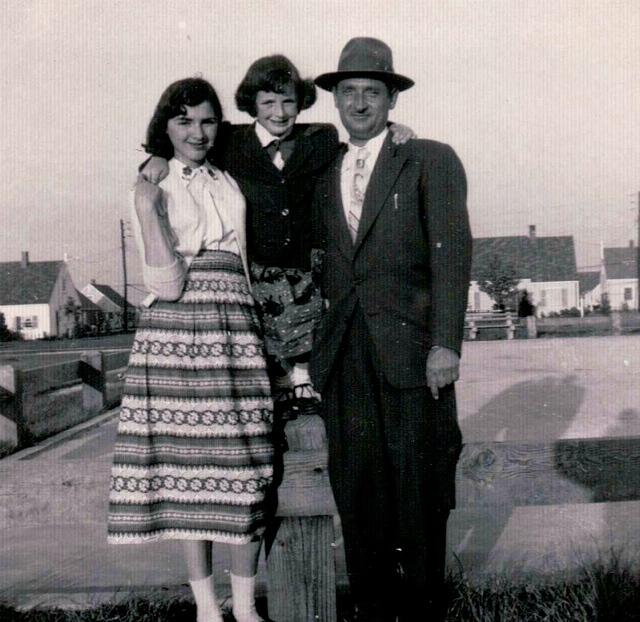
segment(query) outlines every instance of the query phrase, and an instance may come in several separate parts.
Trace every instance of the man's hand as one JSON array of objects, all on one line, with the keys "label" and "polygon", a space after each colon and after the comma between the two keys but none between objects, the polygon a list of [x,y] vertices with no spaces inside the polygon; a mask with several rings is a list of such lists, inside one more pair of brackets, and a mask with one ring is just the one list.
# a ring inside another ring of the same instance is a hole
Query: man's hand
[{"label": "man's hand", "polygon": [[430,389],[434,399],[438,399],[440,389],[456,381],[459,377],[459,355],[454,351],[445,347],[435,346],[430,351],[427,358],[426,371],[427,384]]},{"label": "man's hand", "polygon": [[169,172],[168,162],[163,158],[155,156],[152,156],[140,172],[140,175],[147,181],[153,184],[158,184],[165,178],[166,178]]},{"label": "man's hand", "polygon": [[412,129],[407,126],[397,123],[393,123],[389,128],[392,134],[392,142],[395,144],[404,144],[411,139],[416,138],[416,135]]}]

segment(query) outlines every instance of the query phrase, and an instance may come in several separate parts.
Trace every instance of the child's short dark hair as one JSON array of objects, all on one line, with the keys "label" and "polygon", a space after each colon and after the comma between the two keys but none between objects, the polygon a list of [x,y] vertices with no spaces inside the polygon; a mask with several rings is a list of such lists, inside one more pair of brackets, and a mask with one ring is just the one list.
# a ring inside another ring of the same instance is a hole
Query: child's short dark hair
[{"label": "child's short dark hair", "polygon": [[310,107],[316,101],[316,90],[313,81],[309,79],[302,79],[297,69],[289,59],[282,55],[274,55],[261,58],[252,63],[237,90],[235,96],[236,104],[239,110],[247,113],[254,118],[257,116],[256,105],[256,95],[260,91],[280,93],[289,85],[293,86],[295,93],[299,112]]}]

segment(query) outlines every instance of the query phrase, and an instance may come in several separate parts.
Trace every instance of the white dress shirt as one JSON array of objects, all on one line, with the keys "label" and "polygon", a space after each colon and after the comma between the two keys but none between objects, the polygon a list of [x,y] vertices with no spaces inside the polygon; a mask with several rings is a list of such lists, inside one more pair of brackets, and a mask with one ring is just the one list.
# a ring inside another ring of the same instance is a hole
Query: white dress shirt
[{"label": "white dress shirt", "polygon": [[163,191],[163,219],[173,241],[175,259],[170,265],[159,267],[149,266],[146,262],[140,224],[134,204],[134,192],[131,193],[131,210],[133,230],[142,261],[144,283],[150,294],[142,303],[148,307],[155,299],[175,300],[180,296],[191,261],[202,250],[223,250],[239,254],[249,281],[249,274],[246,252],[245,213],[245,200],[236,183],[231,176],[207,163],[197,169],[187,167],[174,157],[169,162],[169,175],[158,184]]},{"label": "white dress shirt", "polygon": [[278,137],[273,135],[265,128],[259,123],[255,121],[255,132],[260,143],[263,148],[265,148],[269,145],[275,140],[279,140]]},{"label": "white dress shirt", "polygon": [[341,193],[343,208],[347,222],[349,215],[349,209],[351,201],[351,186],[356,163],[357,155],[359,149],[366,148],[369,154],[366,160],[366,165],[372,172],[389,131],[386,127],[380,134],[368,141],[365,145],[357,146],[350,142],[347,143],[348,149],[343,158],[341,170]]}]

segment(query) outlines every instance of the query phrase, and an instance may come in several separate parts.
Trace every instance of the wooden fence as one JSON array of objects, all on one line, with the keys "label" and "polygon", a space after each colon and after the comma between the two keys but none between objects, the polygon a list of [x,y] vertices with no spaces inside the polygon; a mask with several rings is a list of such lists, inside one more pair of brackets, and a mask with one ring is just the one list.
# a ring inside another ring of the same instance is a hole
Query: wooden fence
[{"label": "wooden fence", "polygon": [[[534,442],[475,442],[464,445],[456,475],[457,508],[513,508],[517,507],[640,500],[640,437],[595,439],[574,439]],[[282,622],[336,622],[336,583],[334,517],[337,513],[328,477],[324,426],[319,417],[302,417],[287,424],[286,431],[290,450],[284,454],[284,477],[278,493],[281,523],[267,561],[269,572],[269,608],[271,617]]]},{"label": "wooden fence", "polygon": [[[457,470],[457,508],[504,508],[524,506],[629,501],[640,500],[640,437],[580,439],[533,442],[478,442],[465,444]],[[280,622],[336,622],[336,570],[335,555],[340,545],[334,530],[337,513],[327,473],[327,451],[324,425],[319,417],[302,416],[285,426],[288,449],[283,455],[282,480],[278,490],[278,524],[269,538],[270,548],[267,559],[270,616]],[[121,371],[128,354],[106,354],[90,351],[78,361],[24,371],[0,367],[0,384],[4,393],[0,413],[14,421],[22,436],[41,437],[88,418],[119,401],[122,386]],[[19,491],[23,507],[39,520],[47,520],[48,506],[38,509],[43,503],[42,489],[63,503],[66,521],[102,520],[109,473],[106,463],[97,476],[78,468],[74,461],[62,463],[56,473],[42,473],[32,469],[38,465],[28,460],[13,462],[3,475],[7,491]],[[25,519],[8,507],[2,517],[5,523]]]}]

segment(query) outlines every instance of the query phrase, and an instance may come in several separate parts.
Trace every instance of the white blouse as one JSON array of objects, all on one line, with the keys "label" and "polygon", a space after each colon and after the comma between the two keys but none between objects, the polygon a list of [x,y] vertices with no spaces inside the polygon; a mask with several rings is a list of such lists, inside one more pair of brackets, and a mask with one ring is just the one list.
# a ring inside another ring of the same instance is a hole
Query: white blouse
[{"label": "white blouse", "polygon": [[169,162],[169,175],[158,184],[162,189],[163,202],[161,215],[173,241],[175,260],[170,265],[159,267],[149,266],[146,262],[140,224],[134,204],[134,192],[131,193],[131,208],[133,230],[142,261],[144,283],[150,294],[141,304],[148,306],[157,299],[175,300],[180,297],[191,261],[202,250],[223,250],[233,252],[240,256],[249,282],[249,273],[246,252],[245,211],[245,201],[235,181],[230,175],[207,163],[197,169],[187,167],[174,157]]}]

